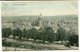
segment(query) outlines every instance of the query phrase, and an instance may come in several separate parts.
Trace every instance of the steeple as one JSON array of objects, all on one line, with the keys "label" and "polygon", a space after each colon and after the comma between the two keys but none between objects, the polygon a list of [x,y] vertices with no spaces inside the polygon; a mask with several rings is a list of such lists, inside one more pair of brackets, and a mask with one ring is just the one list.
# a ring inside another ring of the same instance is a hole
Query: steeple
[{"label": "steeple", "polygon": [[42,16],[41,12],[40,14],[40,18]]}]

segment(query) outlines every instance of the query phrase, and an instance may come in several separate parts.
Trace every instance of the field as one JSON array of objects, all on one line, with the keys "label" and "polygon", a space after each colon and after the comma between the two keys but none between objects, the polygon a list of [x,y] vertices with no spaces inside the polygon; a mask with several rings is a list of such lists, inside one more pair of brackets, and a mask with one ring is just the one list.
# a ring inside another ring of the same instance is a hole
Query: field
[{"label": "field", "polygon": [[43,44],[45,43],[36,43],[38,42],[35,43],[31,41],[24,41],[16,40],[15,38],[15,40],[11,38],[6,38],[7,40],[5,41],[10,42],[15,42],[11,44],[14,44],[12,45],[19,44],[19,47],[15,46],[3,46],[3,50],[6,51],[21,51],[19,50],[23,51],[21,50],[25,51],[28,50],[26,51],[37,50],[78,50],[78,47],[73,46],[69,47],[64,46],[66,45],[60,44],[59,43],[59,42],[51,44],[47,43]]}]

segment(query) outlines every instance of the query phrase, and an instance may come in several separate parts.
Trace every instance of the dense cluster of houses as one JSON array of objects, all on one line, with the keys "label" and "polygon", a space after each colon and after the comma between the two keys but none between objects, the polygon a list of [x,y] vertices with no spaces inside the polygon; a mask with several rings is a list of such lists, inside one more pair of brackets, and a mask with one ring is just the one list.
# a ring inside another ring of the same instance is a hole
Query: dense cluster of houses
[{"label": "dense cluster of houses", "polygon": [[[25,28],[26,28],[26,30],[33,28],[40,29],[40,28],[44,28],[45,26],[52,27],[55,32],[56,32],[59,27],[61,27],[67,30],[67,31],[71,30],[72,31],[76,34],[78,34],[78,20],[76,19],[69,19],[71,20],[63,19],[56,19],[53,17],[52,16],[50,21],[48,16],[48,18],[47,18],[40,15],[41,16],[31,17],[30,17],[22,19],[24,17],[20,18],[18,16],[17,20],[15,16],[14,18],[16,19],[11,18],[7,20],[8,19],[3,19],[2,22],[2,28],[6,28],[17,29],[18,28],[22,30]],[[65,17],[64,16],[64,18],[65,18]],[[34,20],[34,18],[35,18],[35,19]]]}]

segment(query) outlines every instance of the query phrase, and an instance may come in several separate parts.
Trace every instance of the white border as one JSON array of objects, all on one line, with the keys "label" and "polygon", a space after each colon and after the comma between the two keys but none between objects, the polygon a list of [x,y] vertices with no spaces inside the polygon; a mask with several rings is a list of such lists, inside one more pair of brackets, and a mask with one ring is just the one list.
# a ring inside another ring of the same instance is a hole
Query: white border
[{"label": "white border", "polygon": [[80,50],[80,0],[78,2],[78,28],[79,40],[79,52]]},{"label": "white border", "polygon": [[1,33],[2,35],[1,30],[1,1],[0,3],[0,52],[2,52],[2,36]]}]

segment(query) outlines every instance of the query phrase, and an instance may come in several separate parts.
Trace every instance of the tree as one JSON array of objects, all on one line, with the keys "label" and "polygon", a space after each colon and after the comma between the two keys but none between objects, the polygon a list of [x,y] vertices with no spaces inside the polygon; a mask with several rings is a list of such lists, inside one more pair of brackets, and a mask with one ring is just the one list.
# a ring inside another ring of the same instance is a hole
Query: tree
[{"label": "tree", "polygon": [[18,30],[14,29],[12,31],[13,38],[15,39],[17,35],[17,31]]},{"label": "tree", "polygon": [[27,28],[23,29],[23,38],[27,38],[27,40],[28,40],[30,33],[29,32],[31,31],[27,30],[25,29]]},{"label": "tree", "polygon": [[38,30],[37,32],[36,28],[32,28],[32,29],[27,30],[26,35],[27,33],[26,37],[29,38],[34,39],[35,42],[38,36]]},{"label": "tree", "polygon": [[70,36],[70,40],[69,38],[70,44],[72,46],[74,46],[74,44],[77,46],[79,46],[78,42],[79,44],[78,40],[79,42],[78,37],[78,35],[72,34],[74,35]]},{"label": "tree", "polygon": [[36,28],[33,28],[31,29],[32,37],[34,40],[35,42],[36,40],[38,36],[37,37],[38,33],[38,30],[37,32]]},{"label": "tree", "polygon": [[45,30],[43,32],[43,40],[44,42],[47,41],[51,43],[53,43],[53,42],[55,39],[55,34],[52,28],[50,27],[44,27]]},{"label": "tree", "polygon": [[22,32],[18,27],[17,30],[17,34],[20,40],[21,38],[22,40]]},{"label": "tree", "polygon": [[2,37],[9,37],[11,34],[11,28],[2,28]]},{"label": "tree", "polygon": [[58,40],[57,38],[58,41],[62,41],[66,40],[65,35],[66,37],[66,30],[65,29],[60,27],[57,31],[57,36]]},{"label": "tree", "polygon": [[12,32],[13,38],[16,38],[16,36],[19,37],[20,40],[22,36],[22,32],[18,27],[17,29],[13,29]]}]

